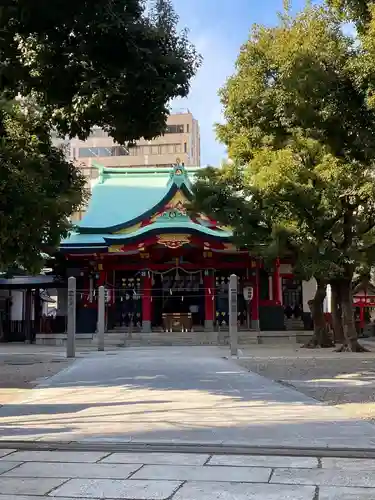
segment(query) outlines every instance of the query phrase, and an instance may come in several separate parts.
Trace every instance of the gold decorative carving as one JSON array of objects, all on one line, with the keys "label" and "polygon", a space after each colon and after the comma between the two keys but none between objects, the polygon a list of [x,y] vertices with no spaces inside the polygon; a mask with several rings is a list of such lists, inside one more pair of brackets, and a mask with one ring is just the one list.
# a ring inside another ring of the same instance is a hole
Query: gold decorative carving
[{"label": "gold decorative carving", "polygon": [[173,249],[179,248],[185,245],[190,243],[191,238],[190,235],[178,234],[162,234],[158,236],[157,237],[157,243],[162,245],[168,248]]},{"label": "gold decorative carving", "polygon": [[112,245],[108,248],[108,252],[110,253],[114,253],[121,252],[123,251],[123,245]]},{"label": "gold decorative carving", "polygon": [[219,229],[224,231],[228,231],[228,232],[232,231],[233,228],[229,226],[223,225],[218,224],[217,227]]},{"label": "gold decorative carving", "polygon": [[144,251],[145,247],[144,248],[144,243],[139,243],[136,248],[134,246],[130,247],[130,248],[123,244],[121,245],[112,245],[108,247],[108,252],[111,253],[123,253],[127,250],[131,250],[130,249],[135,252],[139,251],[140,252]]}]

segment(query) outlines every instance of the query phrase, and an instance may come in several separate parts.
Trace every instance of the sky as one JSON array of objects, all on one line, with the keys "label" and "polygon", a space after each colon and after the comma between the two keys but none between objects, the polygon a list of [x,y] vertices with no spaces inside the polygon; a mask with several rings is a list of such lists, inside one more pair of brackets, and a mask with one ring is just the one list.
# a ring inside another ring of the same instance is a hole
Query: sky
[{"label": "sky", "polygon": [[[176,100],[172,104],[172,110],[188,108],[199,122],[201,134],[201,164],[219,165],[226,156],[225,146],[217,142],[213,128],[214,123],[222,120],[222,111],[220,101],[217,94],[218,90],[234,71],[234,66],[241,46],[248,38],[251,27],[254,23],[272,25],[277,23],[277,12],[282,10],[283,0],[173,0],[175,9],[180,18],[180,25],[190,30],[189,38],[195,45],[198,51],[203,57],[203,64],[191,84],[191,89],[188,98]],[[293,11],[302,9],[305,4],[304,0],[292,0]]]}]

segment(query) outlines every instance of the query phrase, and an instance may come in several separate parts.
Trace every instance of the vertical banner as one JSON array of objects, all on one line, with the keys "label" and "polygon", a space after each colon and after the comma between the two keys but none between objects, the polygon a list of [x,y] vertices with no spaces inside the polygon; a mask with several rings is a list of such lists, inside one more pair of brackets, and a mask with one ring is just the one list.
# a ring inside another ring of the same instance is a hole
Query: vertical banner
[{"label": "vertical banner", "polygon": [[68,280],[68,296],[67,319],[67,358],[75,358],[75,347],[76,325],[76,278],[70,277]]},{"label": "vertical banner", "polygon": [[238,356],[238,307],[237,303],[238,285],[238,277],[233,274],[230,276],[229,289],[229,333],[231,356]]},{"label": "vertical banner", "polygon": [[104,351],[104,343],[105,321],[105,311],[106,295],[106,291],[104,286],[100,286],[98,290],[98,318],[97,327],[98,333],[97,331],[98,337],[98,351]]}]

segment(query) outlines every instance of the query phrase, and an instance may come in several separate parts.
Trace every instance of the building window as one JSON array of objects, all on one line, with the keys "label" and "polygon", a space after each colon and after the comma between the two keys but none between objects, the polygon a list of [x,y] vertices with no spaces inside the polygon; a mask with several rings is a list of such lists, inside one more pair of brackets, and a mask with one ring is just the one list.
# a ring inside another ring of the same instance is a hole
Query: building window
[{"label": "building window", "polygon": [[184,133],[184,125],[182,124],[179,124],[175,125],[168,125],[166,128],[166,134],[177,133]]},{"label": "building window", "polygon": [[122,146],[114,146],[112,147],[93,147],[79,148],[78,153],[78,157],[82,158],[95,157],[125,156],[129,154],[128,150]]},{"label": "building window", "polygon": [[186,132],[189,133],[189,124],[186,124]]},{"label": "building window", "polygon": [[187,144],[185,141],[184,146],[184,153],[187,153]]}]

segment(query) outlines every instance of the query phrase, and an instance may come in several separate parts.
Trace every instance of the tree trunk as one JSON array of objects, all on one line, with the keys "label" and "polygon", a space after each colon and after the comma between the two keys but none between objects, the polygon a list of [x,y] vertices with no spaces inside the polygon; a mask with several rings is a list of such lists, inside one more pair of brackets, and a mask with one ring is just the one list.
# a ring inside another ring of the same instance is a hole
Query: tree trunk
[{"label": "tree trunk", "polygon": [[341,299],[340,288],[339,284],[335,281],[331,282],[332,316],[332,324],[334,335],[334,342],[340,344],[344,343],[344,334],[342,320],[342,312]]},{"label": "tree trunk", "polygon": [[340,294],[342,313],[342,318],[344,338],[344,344],[338,351],[361,352],[370,352],[358,343],[357,332],[355,325],[351,286],[352,288],[352,280],[345,280],[340,280]]},{"label": "tree trunk", "polygon": [[312,337],[304,347],[308,348],[325,347],[331,347],[334,345],[332,339],[329,334],[324,315],[323,306],[326,295],[326,284],[323,280],[317,279],[317,287],[314,298],[308,301],[308,305],[310,309],[314,326],[314,333]]}]

